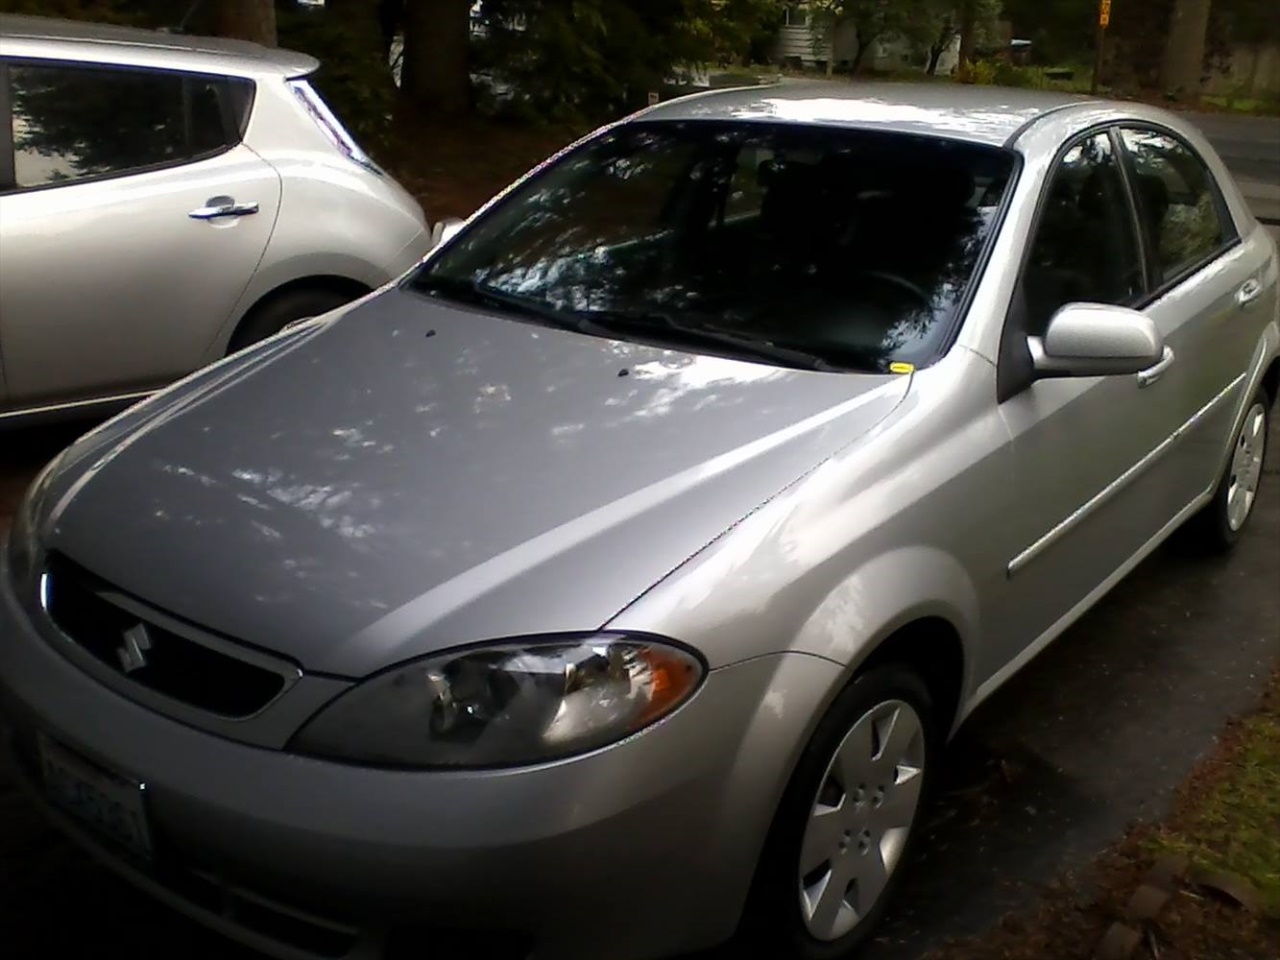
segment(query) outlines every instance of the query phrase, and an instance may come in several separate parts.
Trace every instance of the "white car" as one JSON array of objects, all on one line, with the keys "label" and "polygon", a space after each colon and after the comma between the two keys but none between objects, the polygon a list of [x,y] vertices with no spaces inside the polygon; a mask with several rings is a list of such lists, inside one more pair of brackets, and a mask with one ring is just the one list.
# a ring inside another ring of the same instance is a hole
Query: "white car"
[{"label": "white car", "polygon": [[432,242],[418,202],[362,152],[307,79],[319,65],[309,56],[247,43],[30,17],[0,16],[0,421],[125,404],[235,350],[275,333],[291,321],[325,312],[389,282],[417,263]]}]

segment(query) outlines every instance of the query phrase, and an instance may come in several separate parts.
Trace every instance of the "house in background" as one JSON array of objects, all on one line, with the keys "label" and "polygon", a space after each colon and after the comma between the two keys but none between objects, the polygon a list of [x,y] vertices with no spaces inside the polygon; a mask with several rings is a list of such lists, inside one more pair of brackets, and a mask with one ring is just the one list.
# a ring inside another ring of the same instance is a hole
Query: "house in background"
[{"label": "house in background", "polygon": [[[801,3],[786,7],[784,21],[775,40],[772,57],[779,64],[822,70],[830,62],[839,68],[848,68],[857,52],[858,46],[856,29],[852,23],[839,24],[833,33],[821,17],[814,14],[807,4]],[[864,55],[860,67],[865,70],[880,71],[926,70],[929,52],[900,37],[887,37],[876,41]],[[936,72],[941,75],[950,75],[958,65],[959,39],[956,35],[940,57]]]}]

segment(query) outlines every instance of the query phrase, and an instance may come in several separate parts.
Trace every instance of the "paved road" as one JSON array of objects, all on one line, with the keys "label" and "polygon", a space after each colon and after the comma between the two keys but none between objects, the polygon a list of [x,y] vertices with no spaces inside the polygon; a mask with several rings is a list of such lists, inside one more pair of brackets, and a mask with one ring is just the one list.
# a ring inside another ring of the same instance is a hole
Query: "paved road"
[{"label": "paved road", "polygon": [[1193,113],[1187,115],[1202,131],[1222,157],[1227,165],[1237,177],[1280,185],[1280,117],[1254,117],[1217,113]]}]

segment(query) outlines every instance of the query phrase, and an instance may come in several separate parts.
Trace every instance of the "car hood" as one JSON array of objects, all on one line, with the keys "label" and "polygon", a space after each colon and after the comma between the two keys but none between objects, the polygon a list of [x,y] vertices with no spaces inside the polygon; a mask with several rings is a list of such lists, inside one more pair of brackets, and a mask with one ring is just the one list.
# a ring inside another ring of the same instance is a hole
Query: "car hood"
[{"label": "car hood", "polygon": [[393,289],[180,384],[72,448],[43,523],[46,545],[149,604],[228,637],[293,657],[309,670],[353,677],[444,647],[501,637],[596,629],[755,508],[883,418],[904,396],[911,378],[810,372],[610,340],[518,322]]}]

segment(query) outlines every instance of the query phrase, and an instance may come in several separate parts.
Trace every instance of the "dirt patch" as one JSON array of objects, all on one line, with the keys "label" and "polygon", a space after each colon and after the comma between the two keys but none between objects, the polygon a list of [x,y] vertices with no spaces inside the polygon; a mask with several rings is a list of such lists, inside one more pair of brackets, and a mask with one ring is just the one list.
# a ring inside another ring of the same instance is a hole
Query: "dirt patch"
[{"label": "dirt patch", "polygon": [[379,159],[421,204],[432,222],[448,217],[466,217],[522,174],[586,132],[586,128],[526,127],[479,119],[442,123],[411,116],[398,119],[396,129],[405,131],[379,153]]}]

